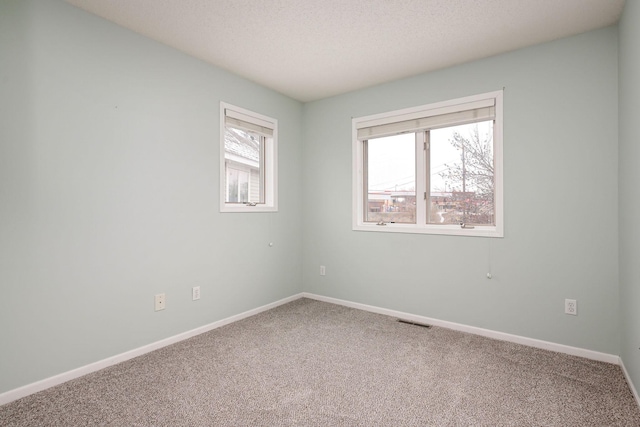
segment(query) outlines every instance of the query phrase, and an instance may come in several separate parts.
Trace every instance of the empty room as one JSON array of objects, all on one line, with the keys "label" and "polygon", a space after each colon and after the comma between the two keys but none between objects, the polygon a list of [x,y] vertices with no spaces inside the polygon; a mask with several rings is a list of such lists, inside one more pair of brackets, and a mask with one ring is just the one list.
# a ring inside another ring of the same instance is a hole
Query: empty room
[{"label": "empty room", "polygon": [[229,426],[315,425],[324,426],[640,426],[640,7],[639,0],[391,0],[246,0],[0,0],[0,425]]}]

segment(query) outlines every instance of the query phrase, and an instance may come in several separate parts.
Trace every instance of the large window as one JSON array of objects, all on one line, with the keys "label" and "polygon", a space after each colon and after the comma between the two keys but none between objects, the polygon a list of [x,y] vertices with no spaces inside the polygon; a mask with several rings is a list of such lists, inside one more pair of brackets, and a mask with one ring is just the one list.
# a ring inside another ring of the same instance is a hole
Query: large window
[{"label": "large window", "polygon": [[353,230],[461,235],[503,237],[502,210],[502,91],[377,115],[353,119],[354,145],[354,211]]},{"label": "large window", "polygon": [[225,103],[221,103],[221,197],[220,205],[221,212],[260,212],[277,210],[277,120]]}]

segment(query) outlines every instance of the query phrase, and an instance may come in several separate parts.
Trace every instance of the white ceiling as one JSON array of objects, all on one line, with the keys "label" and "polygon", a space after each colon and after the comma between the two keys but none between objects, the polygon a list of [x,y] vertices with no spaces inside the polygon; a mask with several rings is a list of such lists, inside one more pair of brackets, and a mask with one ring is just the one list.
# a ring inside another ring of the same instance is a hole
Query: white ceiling
[{"label": "white ceiling", "polygon": [[303,102],[319,99],[457,64],[568,36],[616,23],[622,12],[625,0],[66,0],[70,3],[139,33]]}]

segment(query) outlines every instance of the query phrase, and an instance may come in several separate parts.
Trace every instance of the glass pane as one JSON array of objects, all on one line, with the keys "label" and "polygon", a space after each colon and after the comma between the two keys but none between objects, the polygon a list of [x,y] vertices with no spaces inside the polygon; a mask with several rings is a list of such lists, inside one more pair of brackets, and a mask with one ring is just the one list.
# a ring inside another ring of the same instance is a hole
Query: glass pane
[{"label": "glass pane", "polygon": [[428,222],[438,224],[457,224],[461,223],[481,225],[495,225],[494,188],[493,127],[493,120],[471,124],[449,127],[430,131],[430,181]]},{"label": "glass pane", "polygon": [[405,223],[416,223],[415,147],[415,133],[379,138],[366,141],[367,156],[365,160],[367,168],[367,196],[365,214],[365,221]]},{"label": "glass pane", "polygon": [[231,203],[238,203],[238,175],[239,171],[235,169],[227,168],[227,193],[226,202]]},{"label": "glass pane", "polygon": [[249,200],[249,174],[245,171],[239,171],[238,176],[238,202],[243,203],[247,203]]},{"label": "glass pane", "polygon": [[245,203],[249,202],[264,203],[264,137],[256,133],[232,127],[226,125],[225,132],[225,162],[227,181],[227,188],[226,203]]}]

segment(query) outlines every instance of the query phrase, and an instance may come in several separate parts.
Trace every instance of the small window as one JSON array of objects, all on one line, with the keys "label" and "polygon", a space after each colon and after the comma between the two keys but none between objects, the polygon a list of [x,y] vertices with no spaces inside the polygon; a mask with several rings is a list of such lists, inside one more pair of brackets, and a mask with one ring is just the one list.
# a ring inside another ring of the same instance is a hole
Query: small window
[{"label": "small window", "polygon": [[354,145],[354,230],[503,237],[502,212],[502,91],[491,93],[372,116],[353,119]]},{"label": "small window", "polygon": [[221,103],[221,212],[254,212],[277,211],[277,120],[225,103]]}]

